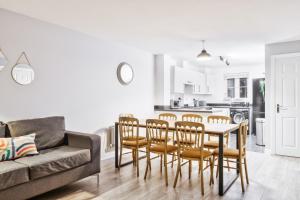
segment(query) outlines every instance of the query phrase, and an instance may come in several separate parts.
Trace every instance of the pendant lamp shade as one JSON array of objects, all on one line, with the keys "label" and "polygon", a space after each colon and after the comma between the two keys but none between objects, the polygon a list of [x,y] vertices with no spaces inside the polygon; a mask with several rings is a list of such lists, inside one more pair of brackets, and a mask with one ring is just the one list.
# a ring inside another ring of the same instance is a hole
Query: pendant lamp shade
[{"label": "pendant lamp shade", "polygon": [[200,54],[197,55],[197,59],[200,60],[210,60],[211,59],[211,55],[207,52],[204,46],[204,41],[205,43],[204,39],[202,42],[203,46],[203,49]]}]

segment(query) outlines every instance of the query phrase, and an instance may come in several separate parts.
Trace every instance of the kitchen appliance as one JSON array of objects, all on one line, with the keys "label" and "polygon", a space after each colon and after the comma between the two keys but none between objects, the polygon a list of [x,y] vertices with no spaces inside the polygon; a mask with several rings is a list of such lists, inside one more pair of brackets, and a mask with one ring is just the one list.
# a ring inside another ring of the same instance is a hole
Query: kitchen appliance
[{"label": "kitchen appliance", "polygon": [[179,108],[183,107],[182,103],[182,99],[180,98],[176,99],[178,100],[172,100],[174,99],[170,100],[170,108]]},{"label": "kitchen appliance", "polygon": [[265,118],[265,79],[263,78],[259,78],[257,79],[253,79],[252,85],[253,90],[253,94],[252,113],[252,124],[253,124],[252,128],[252,132],[255,136],[256,134],[256,118]]},{"label": "kitchen appliance", "polygon": [[252,129],[252,125],[251,120],[252,122],[251,115],[251,108],[249,104],[249,102],[235,102],[231,104],[230,109],[230,116],[232,119],[232,123],[237,124],[245,120],[247,120],[249,121],[249,125],[248,134],[250,134]]}]

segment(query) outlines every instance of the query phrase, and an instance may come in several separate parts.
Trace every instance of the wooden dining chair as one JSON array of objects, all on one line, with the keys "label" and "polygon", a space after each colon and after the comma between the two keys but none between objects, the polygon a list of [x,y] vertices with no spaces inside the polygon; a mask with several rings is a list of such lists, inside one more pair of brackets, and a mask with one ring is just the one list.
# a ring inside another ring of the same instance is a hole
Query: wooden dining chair
[{"label": "wooden dining chair", "polygon": [[175,114],[171,113],[161,113],[160,115],[159,113],[159,118],[160,120],[164,120],[168,121],[173,120],[173,121],[177,120],[177,116]]},{"label": "wooden dining chair", "polygon": [[[223,154],[224,158],[234,159],[235,161],[230,160],[230,162],[232,162],[237,163],[237,167],[239,171],[240,175],[242,191],[245,192],[243,178],[244,174],[242,165],[244,164],[246,179],[247,184],[249,184],[248,172],[247,168],[246,151],[246,142],[247,136],[248,122],[246,121],[240,124],[238,132],[238,149],[226,148],[223,150]],[[217,157],[219,153],[219,151],[220,150],[216,149],[214,151],[214,157]],[[237,169],[233,167],[229,167],[231,168],[234,169]],[[223,166],[226,168],[229,166]]]},{"label": "wooden dining chair", "polygon": [[[172,113],[161,113],[158,118],[161,120],[172,121],[176,121],[177,119],[177,115],[176,115]],[[166,138],[169,142],[171,140],[173,141],[173,145],[175,145],[175,131],[168,131],[172,133]],[[174,155],[172,158],[172,163],[171,167],[173,168],[173,164],[175,160]],[[160,160],[161,160],[160,164],[161,162],[161,169],[162,167],[162,159],[163,161],[162,154]],[[161,137],[164,139],[165,139],[165,137]]]},{"label": "wooden dining chair", "polygon": [[[204,150],[204,140],[205,128],[204,124],[195,122],[185,122],[181,121],[175,123],[176,131],[176,137],[177,141],[182,141],[178,145],[178,150],[177,154],[179,155],[178,164],[175,178],[173,187],[175,188],[177,183],[178,177],[181,172],[181,168],[185,163],[181,163],[181,160],[188,160],[189,168],[189,179],[191,178],[192,166],[192,161],[197,161],[200,163],[201,185],[201,192],[204,196],[204,178],[203,174],[204,168],[203,166],[204,160],[208,160],[210,164],[210,185],[214,183],[213,176],[213,153],[207,150]],[[191,144],[191,141],[195,141]]]},{"label": "wooden dining chair", "polygon": [[[212,115],[207,117],[207,121],[208,123],[221,124],[230,124],[231,122],[231,118],[227,116]],[[220,147],[219,146],[218,136],[214,136],[208,135],[208,141],[205,141],[204,144],[204,148],[208,149],[208,150],[212,151]],[[229,134],[231,133],[228,133],[224,135],[225,141],[224,147],[228,147],[229,141]],[[229,162],[227,158],[227,164],[229,168]],[[230,170],[230,168],[227,169]],[[217,173],[218,175],[218,170]]]},{"label": "wooden dining chair", "polygon": [[[146,120],[146,129],[147,141],[148,143],[146,149],[147,160],[146,169],[144,177],[144,179],[146,179],[149,168],[151,171],[151,160],[154,158],[150,159],[150,153],[153,153],[163,157],[165,181],[166,187],[168,184],[168,175],[167,164],[171,163],[167,161],[167,155],[173,155],[177,153],[177,147],[173,145],[172,141],[168,144],[168,132],[169,124],[167,121],[155,119],[150,119]],[[161,166],[161,172],[162,170],[162,164]]]},{"label": "wooden dining chair", "polygon": [[[139,136],[139,120],[135,118],[129,117],[120,117],[119,119],[119,123],[120,143],[120,150],[119,169],[120,169],[122,159],[122,155],[129,153],[132,153],[133,161],[137,168],[137,176],[139,176],[139,149],[142,148],[146,147],[147,143],[147,141],[145,137],[141,136]],[[131,152],[123,153],[123,148],[129,149],[132,150]]]},{"label": "wooden dining chair", "polygon": [[182,117],[182,121],[196,122],[201,123],[202,123],[203,119],[203,117],[201,115],[197,114],[183,114]]},{"label": "wooden dining chair", "polygon": [[135,116],[133,114],[129,113],[122,113],[118,116],[121,117],[129,117],[133,118]]}]

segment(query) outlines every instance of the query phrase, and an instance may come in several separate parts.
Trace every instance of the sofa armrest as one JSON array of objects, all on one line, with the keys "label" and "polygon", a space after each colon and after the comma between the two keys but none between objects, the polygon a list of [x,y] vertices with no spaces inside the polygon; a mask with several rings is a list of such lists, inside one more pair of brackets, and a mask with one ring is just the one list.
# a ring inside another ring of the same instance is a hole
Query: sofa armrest
[{"label": "sofa armrest", "polygon": [[99,161],[99,165],[100,164],[100,160],[101,154],[100,156],[101,148],[101,138],[99,135],[83,133],[70,131],[66,131],[65,134],[65,144],[73,147],[86,148],[90,149],[91,155],[91,159],[93,163],[94,160]]}]

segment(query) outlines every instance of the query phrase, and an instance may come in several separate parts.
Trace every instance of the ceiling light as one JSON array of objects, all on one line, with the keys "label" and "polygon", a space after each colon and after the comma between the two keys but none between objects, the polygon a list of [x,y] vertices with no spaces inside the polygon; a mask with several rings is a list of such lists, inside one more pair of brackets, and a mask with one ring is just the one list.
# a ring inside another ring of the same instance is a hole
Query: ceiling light
[{"label": "ceiling light", "polygon": [[205,60],[210,60],[211,59],[211,55],[205,50],[205,46],[204,45],[205,41],[203,39],[202,41],[203,49],[200,54],[197,55],[197,59],[202,61]]}]

